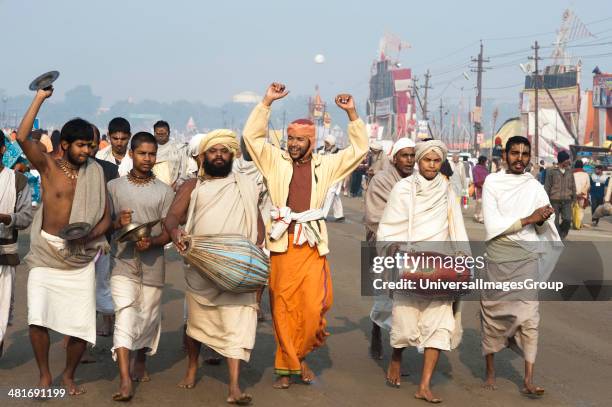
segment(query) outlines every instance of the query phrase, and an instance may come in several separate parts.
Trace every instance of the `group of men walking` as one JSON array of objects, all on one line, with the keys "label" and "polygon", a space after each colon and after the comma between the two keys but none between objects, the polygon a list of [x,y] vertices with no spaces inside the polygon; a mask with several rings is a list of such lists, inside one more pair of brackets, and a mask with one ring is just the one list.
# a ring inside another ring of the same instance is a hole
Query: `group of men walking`
[{"label": "group of men walking", "polygon": [[[88,343],[96,344],[96,308],[106,315],[105,322],[114,326],[101,329],[103,334],[113,333],[112,357],[117,361],[120,375],[119,391],[112,396],[115,401],[129,401],[133,396],[132,381],[150,381],[145,358],[156,353],[161,331],[161,300],[165,276],[164,246],[172,240],[180,251],[186,250],[188,236],[217,235],[240,235],[270,252],[269,290],[277,348],[274,366],[278,378],[273,387],[286,390],[291,384],[290,375],[297,375],[307,384],[315,379],[306,359],[310,352],[323,344],[327,336],[325,315],[333,299],[323,207],[329,188],[346,177],[358,165],[368,149],[364,122],[358,118],[351,95],[339,94],[335,103],[348,114],[350,146],[336,154],[315,154],[315,125],[305,118],[289,124],[286,152],[266,140],[271,104],[288,93],[283,84],[271,84],[262,102],[254,109],[244,129],[245,151],[265,180],[265,194],[253,180],[253,169],[243,161],[233,163],[239,155],[239,141],[232,130],[219,129],[199,137],[194,152],[169,141],[170,126],[164,122],[155,123],[154,133],[140,132],[133,135],[128,121],[122,118],[113,119],[108,126],[110,145],[97,152],[100,139],[97,128],[83,119],[72,119],[61,130],[61,153],[56,158],[46,153],[30,135],[33,122],[45,100],[53,94],[53,88],[38,91],[19,128],[17,140],[32,165],[42,174],[43,204],[33,218],[30,250],[25,260],[30,270],[28,281],[28,319],[31,340],[40,375],[38,387],[50,387],[53,381],[49,366],[49,328],[66,336],[66,363],[61,383],[72,396],[86,391],[74,382],[75,372]],[[198,356],[202,343],[227,359],[229,369],[228,404],[249,404],[253,398],[239,389],[240,361],[248,361],[256,339],[258,296],[256,292],[232,293],[219,288],[197,268],[185,266],[188,364],[186,374],[178,386],[190,390],[195,384]],[[2,182],[10,186],[2,194],[2,231],[1,273],[3,338],[9,313],[12,288],[16,258],[16,230],[28,227],[32,216],[25,185],[17,173],[2,167]],[[128,240],[130,229],[141,224],[150,227],[152,233]],[[76,240],[70,234],[81,233]]]},{"label": "group of men walking", "polygon": [[[17,258],[16,231],[32,224],[30,251],[25,259],[30,271],[28,282],[28,321],[32,345],[40,373],[39,388],[53,384],[48,360],[50,328],[68,337],[62,383],[73,396],[86,391],[74,382],[75,371],[88,344],[96,342],[96,310],[106,316],[103,333],[113,335],[112,359],[117,360],[121,383],[112,400],[129,401],[134,395],[133,383],[150,381],[145,359],[157,351],[161,330],[161,301],[165,277],[164,246],[172,241],[181,254],[187,250],[190,236],[239,235],[270,252],[269,290],[276,349],[274,361],[275,389],[288,389],[293,375],[311,384],[315,377],[308,363],[308,354],[324,344],[328,335],[325,315],[333,303],[328,236],[324,217],[332,206],[343,218],[338,185],[358,167],[369,150],[365,124],[358,116],[352,96],[340,93],[334,101],[348,115],[348,147],[338,151],[330,138],[321,154],[315,152],[315,126],[309,119],[298,119],[288,126],[286,151],[268,140],[268,124],[273,103],[289,94],[284,84],[273,83],[244,126],[242,150],[235,132],[222,128],[197,137],[187,147],[171,142],[168,122],[156,122],[153,134],[141,131],[133,135],[128,121],[117,117],[107,126],[111,145],[97,152],[100,131],[84,119],[72,119],[61,128],[61,156],[48,155],[29,135],[34,119],[53,89],[38,91],[19,128],[17,139],[29,161],[42,175],[43,203],[32,219],[27,184],[16,172],[0,167],[0,214],[0,345],[10,317],[12,285]],[[442,168],[449,152],[442,141],[430,140],[417,143],[403,137],[394,144],[389,157],[379,156],[379,171],[370,174],[365,200],[366,241],[384,244],[389,255],[419,244],[435,243],[441,252],[470,254],[470,248],[455,184],[467,179],[457,158],[452,161],[456,178],[445,176]],[[480,203],[479,218],[486,228],[486,274],[490,281],[509,281],[547,274],[556,252],[546,245],[561,240],[555,224],[555,200],[549,200],[546,189],[527,171],[532,149],[526,137],[510,137],[505,146],[506,170],[491,174],[475,172]],[[185,266],[187,370],[178,387],[190,390],[195,386],[201,343],[227,359],[229,376],[227,403],[250,404],[253,397],[239,389],[240,361],[248,362],[255,343],[260,292],[233,293],[222,289],[194,266]],[[442,400],[432,393],[431,380],[441,351],[450,351],[460,345],[462,333],[460,300],[408,296],[398,292],[377,296],[371,311],[372,329],[371,356],[382,359],[382,330],[388,330],[393,350],[386,377],[389,384],[400,387],[402,352],[407,347],[415,347],[424,353],[422,376],[415,397],[435,404]],[[498,293],[481,300],[482,350],[486,360],[486,388],[495,389],[494,355],[507,346],[517,351],[525,360],[524,393],[542,395],[545,390],[534,384],[533,371],[537,351],[539,306],[536,298],[508,298]],[[130,228],[148,224],[151,234],[126,241]],[[87,224],[78,239],[67,239],[66,225]]]},{"label": "group of men walking", "polygon": [[[375,175],[370,183],[365,199],[367,241],[381,242],[387,255],[418,250],[457,254],[470,254],[470,248],[461,210],[452,181],[440,171],[447,156],[446,146],[436,139],[415,144],[406,138],[395,143],[391,153],[392,167]],[[549,274],[559,254],[554,245],[560,238],[554,223],[554,210],[542,185],[526,170],[530,161],[531,145],[526,138],[517,136],[509,139],[505,147],[506,170],[485,176],[479,186],[481,190],[482,217],[486,231],[486,266],[484,273],[488,281],[519,281]],[[459,346],[462,334],[460,301],[414,296],[400,291],[376,296],[370,315],[373,323],[370,351],[373,358],[382,359],[381,330],[389,331],[392,353],[386,381],[393,386],[400,387],[402,352],[407,347],[415,347],[424,354],[421,380],[414,397],[434,403],[442,401],[431,392],[430,381],[441,351],[449,351]],[[545,390],[533,382],[533,371],[537,349],[539,317],[539,305],[536,297],[521,294],[513,296],[497,293],[481,298],[482,351],[486,361],[486,389],[496,389],[494,355],[506,347],[516,350],[525,360],[524,393],[540,396]]]}]

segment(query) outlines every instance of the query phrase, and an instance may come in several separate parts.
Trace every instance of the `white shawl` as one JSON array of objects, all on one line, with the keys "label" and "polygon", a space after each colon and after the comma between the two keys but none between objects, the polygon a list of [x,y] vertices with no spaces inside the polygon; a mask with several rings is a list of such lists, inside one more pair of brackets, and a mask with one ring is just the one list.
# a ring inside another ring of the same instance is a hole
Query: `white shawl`
[{"label": "white shawl", "polygon": [[[377,235],[377,241],[386,241],[405,242],[413,248],[417,242],[441,242],[449,241],[451,247],[446,247],[456,252],[460,251],[469,256],[471,252],[460,206],[447,179],[439,174],[432,180],[428,180],[419,174],[414,174],[397,182],[391,192],[379,224]],[[463,331],[461,320],[461,301],[457,300],[453,305],[455,328],[451,335],[451,349],[456,348],[461,341]],[[424,250],[431,251],[429,244]]]},{"label": "white shawl", "polygon": [[409,242],[434,241],[446,241],[448,236],[452,242],[464,243],[461,251],[469,254],[468,238],[459,204],[446,178],[439,174],[432,180],[428,180],[419,174],[415,174],[400,180],[392,189],[378,227],[377,236],[377,241],[398,241]]},{"label": "white shawl", "polygon": [[[483,188],[482,198],[484,221],[487,241],[501,235],[518,220],[529,216],[538,208],[550,204],[549,199],[542,185],[529,172],[519,175],[507,173],[503,171],[487,176]],[[507,235],[508,238],[522,246],[527,251],[540,254],[539,274],[540,278],[546,279],[554,267],[563,248],[556,226],[554,213],[538,230],[532,225],[525,226],[518,232]],[[553,244],[547,242],[558,242]]]}]

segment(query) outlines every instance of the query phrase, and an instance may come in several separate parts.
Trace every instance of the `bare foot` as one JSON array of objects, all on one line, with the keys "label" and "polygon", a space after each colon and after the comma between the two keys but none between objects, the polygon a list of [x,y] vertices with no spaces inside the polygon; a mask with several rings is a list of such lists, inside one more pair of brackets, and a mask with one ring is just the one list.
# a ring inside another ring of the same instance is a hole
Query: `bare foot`
[{"label": "bare foot", "polygon": [[388,384],[394,387],[399,388],[401,383],[401,357],[398,359],[394,353],[388,368],[386,379]]},{"label": "bare foot", "polygon": [[487,377],[485,381],[482,386],[484,388],[488,390],[497,390],[495,373],[491,373],[493,374],[487,374]]},{"label": "bare foot", "polygon": [[437,404],[442,402],[442,399],[435,397],[429,388],[425,389],[420,389],[414,394],[414,398],[426,401],[430,403]]},{"label": "bare foot", "polygon": [[373,324],[371,332],[370,355],[372,359],[378,360],[382,360],[383,358],[382,343],[380,326],[379,328],[377,324]]},{"label": "bare foot", "polygon": [[290,377],[288,376],[278,376],[274,384],[273,383],[273,388],[278,389],[287,389],[289,388],[291,383],[290,381]]},{"label": "bare foot", "polygon": [[67,394],[71,396],[77,396],[86,393],[86,391],[84,387],[77,386],[73,379],[64,376],[61,383],[63,387],[65,387],[67,391]]},{"label": "bare foot", "polygon": [[305,360],[301,361],[301,377],[302,381],[306,384],[310,384],[314,381],[315,377],[315,375],[312,371],[307,364]]},{"label": "bare foot", "polygon": [[228,396],[226,400],[228,404],[245,405],[250,405],[252,401],[252,395],[242,392],[238,386],[230,386]]},{"label": "bare foot", "polygon": [[[52,383],[52,378],[50,374],[48,375],[41,375],[39,379],[39,381],[36,387],[37,388],[41,389],[45,389],[50,387]],[[48,399],[47,397],[43,395],[44,396],[33,397],[33,400],[43,401]]]},{"label": "bare foot", "polygon": [[522,393],[526,395],[530,395],[539,396],[543,395],[545,393],[545,389],[541,387],[537,386],[530,382],[524,382],[524,386],[526,386],[522,389]]},{"label": "bare foot", "polygon": [[125,382],[121,380],[119,392],[115,393],[114,393],[112,397],[113,401],[117,401],[126,402],[131,400],[133,396],[132,389],[132,384],[131,380],[126,380]]},{"label": "bare foot", "polygon": [[187,389],[193,389],[195,386],[196,379],[197,367],[193,368],[188,367],[188,369],[185,375],[185,376],[181,382],[179,382],[177,386],[180,388]]},{"label": "bare foot", "polygon": [[49,373],[49,375],[41,375],[39,379],[39,381],[37,385],[37,388],[47,388],[51,386],[52,382],[52,377]]}]

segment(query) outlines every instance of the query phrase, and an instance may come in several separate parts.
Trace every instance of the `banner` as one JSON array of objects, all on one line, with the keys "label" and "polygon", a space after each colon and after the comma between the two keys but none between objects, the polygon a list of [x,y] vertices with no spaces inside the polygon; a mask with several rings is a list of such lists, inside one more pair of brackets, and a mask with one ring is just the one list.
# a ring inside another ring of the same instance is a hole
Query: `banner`
[{"label": "banner", "polygon": [[429,137],[428,126],[428,122],[425,120],[419,120],[417,126],[417,137],[420,139],[424,139]]},{"label": "banner", "polygon": [[391,114],[392,112],[392,103],[393,97],[377,100],[375,102],[375,115],[378,116],[386,116]]},{"label": "banner", "polygon": [[594,76],[593,81],[593,106],[603,108],[612,108],[612,74],[607,73],[603,73]]},{"label": "banner", "polygon": [[[574,113],[578,112],[579,104],[579,90],[578,86],[572,86],[572,87],[553,89],[549,89],[550,93],[562,113]],[[526,89],[522,93],[521,113],[535,112],[535,91],[532,89]],[[555,109],[555,106],[545,89],[538,89],[538,105],[539,109]]]}]

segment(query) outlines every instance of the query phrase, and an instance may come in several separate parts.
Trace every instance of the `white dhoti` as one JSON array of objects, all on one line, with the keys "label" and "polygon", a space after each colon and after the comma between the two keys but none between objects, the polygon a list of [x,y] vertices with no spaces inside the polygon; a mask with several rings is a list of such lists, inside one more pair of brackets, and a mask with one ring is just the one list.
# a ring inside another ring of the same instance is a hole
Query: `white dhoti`
[{"label": "white dhoti", "polygon": [[374,302],[371,309],[370,315],[370,319],[377,325],[381,328],[390,331],[392,324],[392,319],[393,301],[387,293],[382,295],[378,295],[374,298]]},{"label": "white dhoti", "polygon": [[187,291],[186,298],[188,310],[187,331],[188,336],[206,345],[224,357],[249,361],[251,352],[255,343],[257,320],[257,311],[255,307],[246,305],[221,305],[215,306],[205,305],[206,301],[198,301],[199,296]]},{"label": "white dhoti", "polygon": [[113,357],[116,361],[115,349],[123,347],[132,350],[147,349],[147,355],[154,355],[157,349],[161,332],[161,304],[162,288],[142,284],[125,276],[116,275],[111,278],[111,289],[115,313],[115,321],[112,352]]},{"label": "white dhoti", "polygon": [[96,308],[97,312],[107,315],[113,315],[114,310],[110,286],[110,254],[101,254],[95,264],[96,286]]},{"label": "white dhoti", "polygon": [[[482,353],[484,355],[495,353],[507,347],[513,350],[528,362],[534,363],[536,359],[540,317],[539,312],[539,301],[530,301],[519,298],[505,301],[501,300],[506,296],[513,297],[502,292],[497,295],[500,299],[495,300],[483,299],[481,303]],[[499,263],[487,262],[488,281],[519,281],[526,278],[534,278],[538,268],[537,260],[524,260],[523,261]],[[519,297],[528,297],[523,294]]]},{"label": "white dhoti", "polygon": [[411,346],[417,347],[420,352],[425,348],[434,348],[447,351],[451,349],[451,339],[455,326],[452,301],[434,300],[402,296],[401,300],[398,295],[394,299],[392,314],[392,326],[390,336],[390,340],[392,348],[403,348]]},{"label": "white dhoti", "polygon": [[0,265],[0,344],[4,341],[10,317],[11,309],[11,301],[15,276],[15,266]]},{"label": "white dhoti", "polygon": [[[28,325],[34,325],[46,327],[62,334],[82,339],[94,345],[96,340],[95,268],[95,264],[93,261],[81,269],[68,270],[43,267],[35,267],[30,270],[27,285]],[[60,238],[41,231],[41,236],[57,249],[61,250],[64,246],[64,240]]]},{"label": "white dhoti", "polygon": [[340,195],[342,186],[342,182],[338,182],[330,187],[326,196],[326,197],[322,211],[323,211],[324,218],[328,216],[330,209],[333,209],[333,215],[336,219],[344,217],[342,203]]}]

